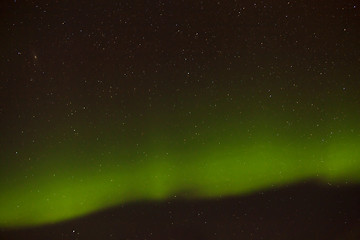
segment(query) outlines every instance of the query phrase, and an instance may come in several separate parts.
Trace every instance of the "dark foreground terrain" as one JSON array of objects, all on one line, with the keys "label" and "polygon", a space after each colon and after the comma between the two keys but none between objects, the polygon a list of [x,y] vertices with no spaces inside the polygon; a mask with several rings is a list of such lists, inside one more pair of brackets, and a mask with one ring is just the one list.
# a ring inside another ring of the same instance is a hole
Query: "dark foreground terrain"
[{"label": "dark foreground terrain", "polygon": [[217,239],[221,240],[240,239],[321,239],[356,240],[360,239],[360,186],[352,186],[321,185],[314,183],[306,183],[298,185],[284,187],[280,189],[273,189],[242,197],[222,198],[207,200],[181,200],[175,197],[165,202],[140,202],[116,207],[81,218],[68,221],[53,225],[24,229],[0,230],[0,240],[61,240],[84,239],[88,240],[121,239],[182,239],[186,240],[197,239]]}]

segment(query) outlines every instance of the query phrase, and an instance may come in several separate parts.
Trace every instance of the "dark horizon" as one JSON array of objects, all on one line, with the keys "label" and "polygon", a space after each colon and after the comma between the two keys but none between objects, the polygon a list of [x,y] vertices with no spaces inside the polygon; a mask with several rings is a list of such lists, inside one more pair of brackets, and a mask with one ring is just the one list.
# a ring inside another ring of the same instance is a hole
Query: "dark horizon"
[{"label": "dark horizon", "polygon": [[360,235],[360,185],[350,185],[346,186],[321,184],[315,181],[309,181],[298,184],[275,188],[241,197],[221,197],[206,200],[196,199],[173,198],[163,201],[141,201],[122,205],[110,208],[79,218],[49,225],[19,229],[0,229],[0,238],[9,240],[26,239],[46,240],[79,239],[177,239],[287,239],[301,240],[305,239],[352,240],[359,239]]}]

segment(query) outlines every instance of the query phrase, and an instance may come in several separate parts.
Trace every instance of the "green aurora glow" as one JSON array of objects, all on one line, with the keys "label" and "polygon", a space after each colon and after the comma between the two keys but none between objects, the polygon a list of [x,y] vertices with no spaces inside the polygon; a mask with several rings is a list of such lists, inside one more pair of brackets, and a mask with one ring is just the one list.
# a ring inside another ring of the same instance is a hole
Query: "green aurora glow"
[{"label": "green aurora glow", "polygon": [[[360,152],[359,117],[358,110],[350,108],[351,104],[328,104],[324,115],[309,114],[297,121],[300,108],[283,112],[273,107],[261,111],[253,104],[253,108],[237,114],[239,110],[223,107],[205,120],[194,112],[190,118],[184,117],[185,111],[178,111],[174,114],[160,114],[160,110],[147,114],[145,122],[130,121],[126,129],[144,128],[139,132],[121,132],[115,123],[110,126],[102,125],[103,136],[100,141],[80,126],[84,119],[80,119],[77,128],[80,134],[65,142],[41,142],[34,146],[22,148],[14,157],[14,149],[9,149],[2,157],[21,162],[15,170],[12,164],[1,169],[0,202],[0,227],[14,227],[38,225],[52,223],[85,215],[106,208],[127,202],[145,200],[164,200],[170,198],[207,198],[246,194],[263,189],[294,183],[308,179],[317,179],[326,182],[356,183],[360,181]],[[336,121],[328,116],[341,116]],[[224,109],[232,116],[229,121]],[[59,132],[66,130],[55,128]],[[30,156],[33,161],[26,161]]]}]

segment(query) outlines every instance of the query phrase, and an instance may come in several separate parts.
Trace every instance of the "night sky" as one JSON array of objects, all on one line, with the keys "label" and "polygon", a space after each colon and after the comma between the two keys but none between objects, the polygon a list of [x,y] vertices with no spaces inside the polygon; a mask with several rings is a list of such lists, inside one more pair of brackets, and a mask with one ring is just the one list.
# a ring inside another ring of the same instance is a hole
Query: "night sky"
[{"label": "night sky", "polygon": [[154,1],[13,1],[1,1],[0,76],[0,239],[291,239],[360,239],[360,2],[351,0],[287,1]]}]

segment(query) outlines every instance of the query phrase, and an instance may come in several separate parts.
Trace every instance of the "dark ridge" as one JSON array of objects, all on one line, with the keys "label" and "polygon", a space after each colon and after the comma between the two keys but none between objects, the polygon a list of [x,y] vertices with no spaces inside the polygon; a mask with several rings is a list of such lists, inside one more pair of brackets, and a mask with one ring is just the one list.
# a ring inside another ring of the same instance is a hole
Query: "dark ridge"
[{"label": "dark ridge", "polygon": [[346,185],[340,186],[320,185],[316,183],[305,183],[277,189],[273,189],[244,197],[222,198],[203,200],[182,200],[174,198],[164,202],[141,202],[119,206],[81,218],[68,221],[57,224],[34,228],[11,230],[0,230],[0,240],[69,240],[82,239],[86,240],[123,239],[177,239],[182,240],[217,239],[221,240],[242,239],[276,239],[309,240],[313,239],[360,240],[360,185]]}]

